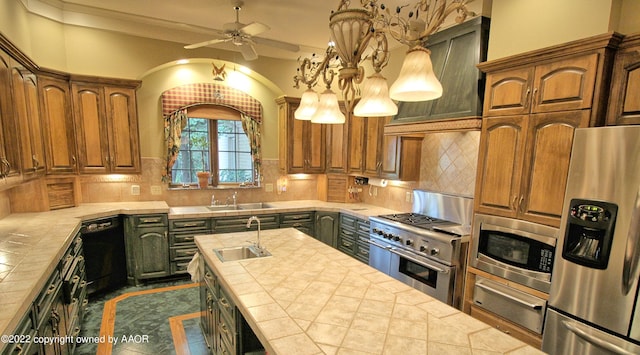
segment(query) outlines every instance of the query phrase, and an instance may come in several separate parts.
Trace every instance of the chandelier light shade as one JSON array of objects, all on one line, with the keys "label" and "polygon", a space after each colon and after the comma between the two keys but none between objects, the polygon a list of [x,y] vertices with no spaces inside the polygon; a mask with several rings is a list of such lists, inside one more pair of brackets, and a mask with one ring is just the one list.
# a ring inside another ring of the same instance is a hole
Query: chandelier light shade
[{"label": "chandelier light shade", "polygon": [[441,84],[436,77],[434,73],[429,50],[420,46],[417,46],[410,49],[407,53],[402,66],[399,76],[390,89],[390,97],[395,100],[400,101],[407,101],[411,102],[433,100],[442,96],[443,89]]},{"label": "chandelier light shade", "polygon": [[295,119],[302,120],[310,120],[315,113],[318,107],[319,101],[319,96],[314,90],[309,88],[303,94],[301,98],[300,104],[294,113]]},{"label": "chandelier light shade", "polygon": [[362,95],[360,100],[354,109],[354,115],[361,117],[379,117],[396,115],[398,111],[397,105],[390,99],[387,81],[378,71],[365,80]]},{"label": "chandelier light shade", "polygon": [[337,96],[331,89],[326,89],[320,96],[317,110],[311,119],[311,123],[332,124],[343,124],[346,119],[345,115],[341,112]]}]

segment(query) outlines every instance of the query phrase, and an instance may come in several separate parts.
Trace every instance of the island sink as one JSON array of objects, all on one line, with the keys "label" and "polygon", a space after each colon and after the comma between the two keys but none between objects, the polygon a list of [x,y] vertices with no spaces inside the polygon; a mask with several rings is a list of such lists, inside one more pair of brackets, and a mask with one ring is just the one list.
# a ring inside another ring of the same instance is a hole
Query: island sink
[{"label": "island sink", "polygon": [[258,249],[253,245],[248,246],[241,246],[224,248],[214,249],[215,253],[222,262],[248,259],[264,257],[271,256],[271,253],[264,249]]}]

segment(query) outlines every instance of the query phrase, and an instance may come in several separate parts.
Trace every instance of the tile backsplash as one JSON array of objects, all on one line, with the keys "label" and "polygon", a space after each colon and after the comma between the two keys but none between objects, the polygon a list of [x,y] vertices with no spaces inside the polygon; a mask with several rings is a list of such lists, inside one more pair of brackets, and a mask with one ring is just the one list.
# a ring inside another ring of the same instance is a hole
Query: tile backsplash
[{"label": "tile backsplash", "polygon": [[[279,201],[294,200],[318,200],[317,175],[288,175],[287,192],[277,193],[277,181],[281,176],[278,166],[278,160],[263,160],[263,186],[259,188],[221,189],[169,189],[160,179],[163,168],[164,160],[160,158],[142,158],[142,175],[80,175],[81,195],[81,203],[164,200],[171,206],[206,205],[210,203],[212,195],[223,203],[234,191],[238,191],[239,202]],[[426,134],[422,143],[421,159],[414,164],[420,164],[420,179],[416,182],[390,181],[388,187],[373,187],[365,186],[359,195],[362,202],[402,211],[410,211],[412,206],[411,199],[411,191],[416,188],[445,193],[466,196],[473,196],[474,191],[480,131],[434,133]],[[6,191],[0,191],[0,218],[10,214],[10,194]],[[268,184],[272,187],[272,191],[267,191]],[[139,190],[139,194],[134,194],[134,190]]]}]

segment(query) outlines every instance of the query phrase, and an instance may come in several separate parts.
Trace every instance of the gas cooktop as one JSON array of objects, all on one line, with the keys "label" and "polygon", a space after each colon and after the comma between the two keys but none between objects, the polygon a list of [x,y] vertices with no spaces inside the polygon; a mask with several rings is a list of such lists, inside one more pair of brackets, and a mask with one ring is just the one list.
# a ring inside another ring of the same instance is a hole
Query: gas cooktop
[{"label": "gas cooktop", "polygon": [[378,217],[423,229],[431,230],[444,229],[448,227],[456,227],[460,225],[457,223],[435,218],[425,215],[417,213],[400,213],[398,214],[394,214],[382,215],[378,216]]}]

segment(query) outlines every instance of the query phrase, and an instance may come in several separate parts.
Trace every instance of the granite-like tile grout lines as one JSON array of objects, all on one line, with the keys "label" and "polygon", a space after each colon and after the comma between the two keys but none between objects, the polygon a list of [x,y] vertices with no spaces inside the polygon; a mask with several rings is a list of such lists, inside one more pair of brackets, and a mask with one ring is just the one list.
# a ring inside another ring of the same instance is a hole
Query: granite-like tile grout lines
[{"label": "granite-like tile grout lines", "polygon": [[[99,335],[106,337],[114,335],[116,312],[116,306],[119,301],[136,296],[162,292],[174,290],[183,289],[194,287],[198,287],[199,283],[191,283],[189,284],[164,287],[160,288],[137,291],[126,293],[115,297],[105,302],[104,307],[102,321]],[[103,343],[99,343],[97,349],[97,355],[111,355],[112,351],[112,346],[111,342],[105,342]]]}]

